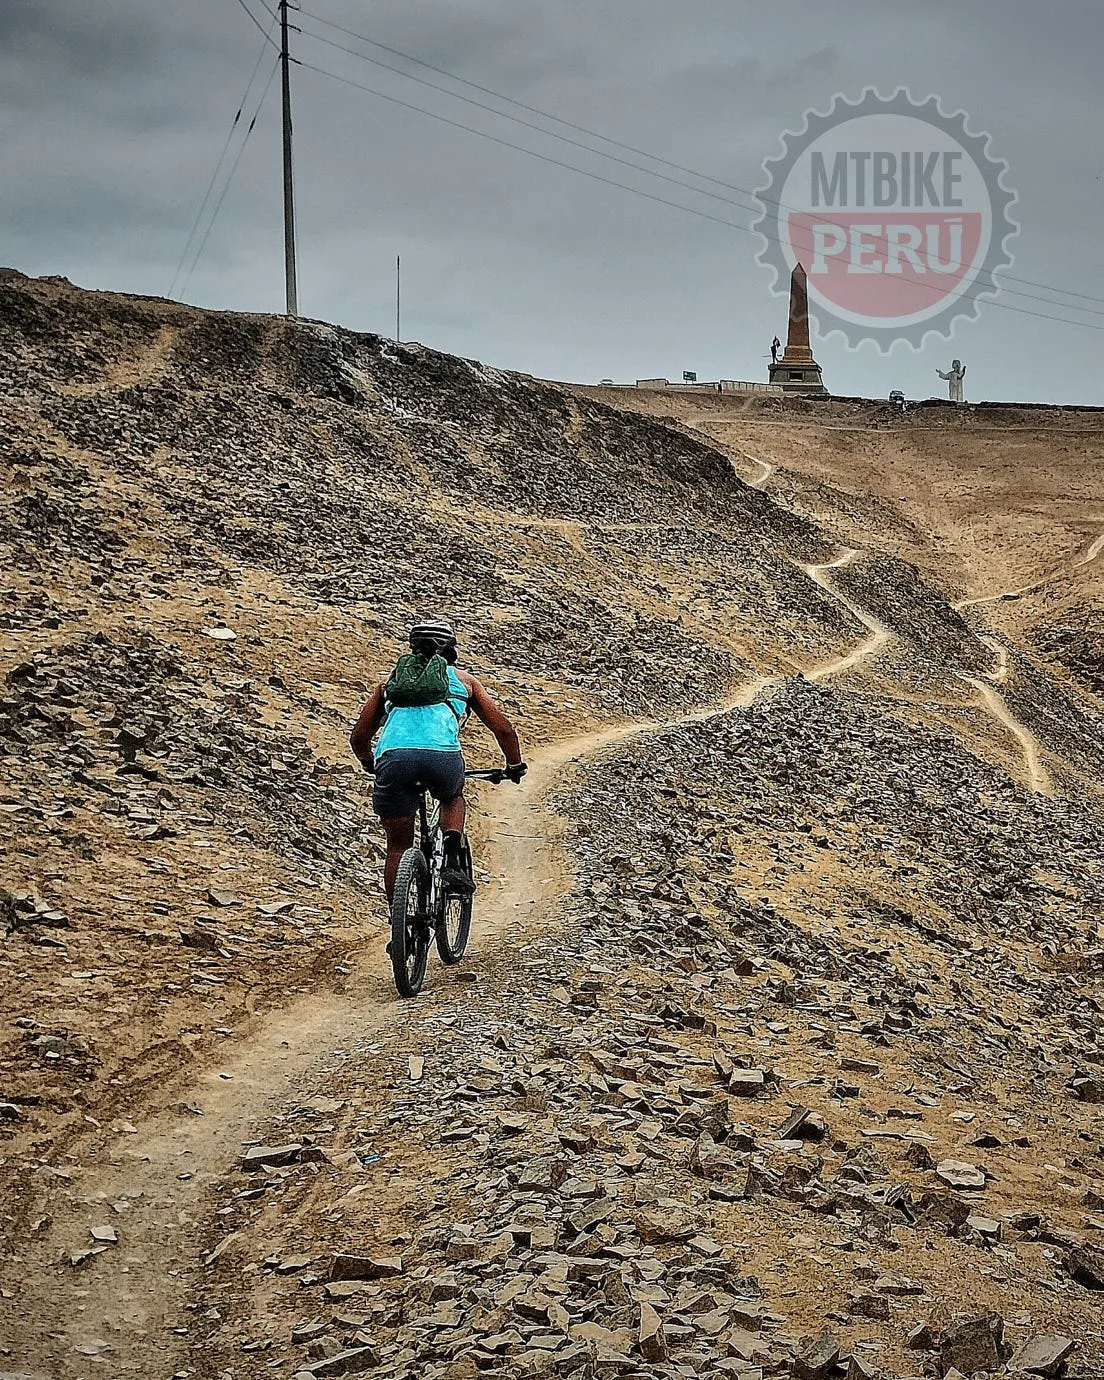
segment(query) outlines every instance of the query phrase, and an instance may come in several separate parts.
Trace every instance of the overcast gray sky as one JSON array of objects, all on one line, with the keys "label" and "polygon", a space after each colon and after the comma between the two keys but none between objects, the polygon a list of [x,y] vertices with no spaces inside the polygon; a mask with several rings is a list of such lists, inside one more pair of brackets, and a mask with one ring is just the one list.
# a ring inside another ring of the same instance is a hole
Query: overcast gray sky
[{"label": "overcast gray sky", "polygon": [[[1014,276],[1104,298],[1104,154],[1100,146],[1104,9],[1097,0],[923,0],[793,0],[777,5],[721,0],[575,0],[303,0],[299,26],[442,84],[444,79],[355,42],[319,20],[338,24],[526,103],[741,188],[756,188],[783,129],[800,127],[805,112],[872,86],[936,95],[990,133],[1017,195]],[[579,381],[698,371],[701,377],[765,378],[767,345],[786,317],[751,235],[583,177],[299,67],[293,73],[302,313],[363,330],[393,333],[395,253],[403,254],[404,337],[503,366]],[[6,0],[0,6],[0,263],[34,274],[61,273],[83,286],[166,295],[196,212],[264,39],[237,0]],[[815,344],[830,388],[840,393],[942,393],[934,372],[956,354],[968,362],[967,397],[1104,403],[1104,301],[1044,303],[1005,293],[1001,305],[1094,324],[1091,330],[992,307],[921,352],[849,348],[838,336]],[[281,309],[283,288],[278,78],[272,86],[184,297],[200,305],[267,311]],[[646,176],[476,109],[303,34],[292,39],[301,60],[547,155],[746,226],[750,212]],[[267,47],[251,101],[255,105],[276,54]],[[1043,288],[1008,281],[1007,288],[1050,298]],[[267,27],[266,0],[244,0]]]}]

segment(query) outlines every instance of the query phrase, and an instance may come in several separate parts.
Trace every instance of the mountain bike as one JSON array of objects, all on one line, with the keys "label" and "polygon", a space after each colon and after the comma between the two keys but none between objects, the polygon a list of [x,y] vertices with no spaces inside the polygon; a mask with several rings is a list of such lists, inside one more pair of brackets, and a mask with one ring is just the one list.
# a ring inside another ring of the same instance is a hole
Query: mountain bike
[{"label": "mountain bike", "polygon": [[[401,997],[415,997],[422,988],[427,968],[431,936],[443,963],[450,966],[458,963],[465,953],[472,921],[473,895],[450,892],[440,885],[444,858],[444,842],[439,823],[439,802],[427,794],[427,788],[420,784],[417,815],[418,839],[402,856],[397,873],[391,911],[391,939],[388,947],[396,986]],[[507,778],[505,768],[465,771],[465,778],[489,781],[497,785]],[[460,865],[469,878],[474,878],[471,853],[466,833],[462,841]]]}]

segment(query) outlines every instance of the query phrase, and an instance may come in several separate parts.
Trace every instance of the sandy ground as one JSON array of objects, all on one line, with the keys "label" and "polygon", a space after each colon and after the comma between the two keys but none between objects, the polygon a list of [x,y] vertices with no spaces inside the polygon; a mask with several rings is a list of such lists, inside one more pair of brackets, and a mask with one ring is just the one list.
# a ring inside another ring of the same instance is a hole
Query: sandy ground
[{"label": "sandy ground", "polygon": [[796,506],[916,562],[949,592],[960,597],[980,597],[1046,580],[1055,570],[1069,578],[1069,567],[1088,552],[1104,526],[1104,504],[1099,477],[1104,451],[1104,416],[1098,411],[1005,410],[920,408],[897,420],[881,404],[805,404],[797,417],[770,401],[714,401],[709,398],[588,389],[586,393],[618,406],[666,417],[721,442],[749,480],[763,486],[763,466],[782,472],[766,482]]}]

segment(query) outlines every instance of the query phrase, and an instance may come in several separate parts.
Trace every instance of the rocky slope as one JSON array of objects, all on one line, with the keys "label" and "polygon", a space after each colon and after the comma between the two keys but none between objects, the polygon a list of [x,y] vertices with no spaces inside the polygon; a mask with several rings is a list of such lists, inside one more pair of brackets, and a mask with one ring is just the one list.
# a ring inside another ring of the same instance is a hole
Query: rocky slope
[{"label": "rocky slope", "polygon": [[[644,417],[575,391],[323,324],[214,314],[6,274],[0,284],[3,587],[0,591],[0,978],[1,1358],[27,1376],[191,1374],[580,1375],[906,1376],[957,1371],[1103,1375],[1104,1214],[1100,768],[1104,746],[1093,658],[1076,629],[1099,595],[1084,546],[1025,558],[974,502],[974,573],[957,512],[900,515],[896,470],[846,484],[802,408],[740,421]],[[367,786],[348,761],[347,724],[416,611],[453,616],[471,660],[519,720],[536,768],[525,792],[481,796],[476,838],[486,871],[471,961],[401,1008],[387,990]],[[850,415],[849,449],[884,445],[884,428]],[[970,601],[1029,584],[1016,601]],[[1031,418],[1005,423],[1020,447]]]}]

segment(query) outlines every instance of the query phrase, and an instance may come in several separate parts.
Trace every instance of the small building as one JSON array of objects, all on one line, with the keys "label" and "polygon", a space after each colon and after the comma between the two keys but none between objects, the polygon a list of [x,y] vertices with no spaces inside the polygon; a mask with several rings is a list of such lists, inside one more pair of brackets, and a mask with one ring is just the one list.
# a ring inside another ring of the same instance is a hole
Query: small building
[{"label": "small building", "polygon": [[636,380],[635,385],[615,385],[621,387],[635,387],[642,390],[700,394],[735,393],[780,393],[784,391],[781,387],[771,384],[749,381],[726,380],[673,383],[662,377],[660,378],[644,378]]}]

